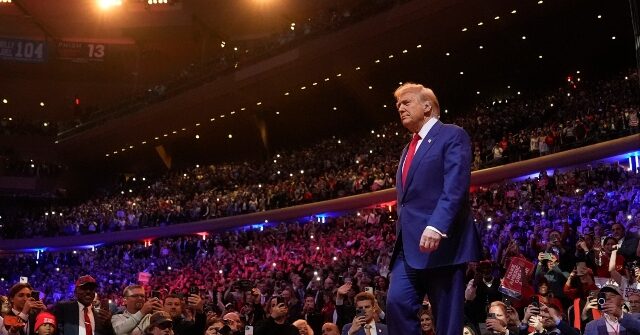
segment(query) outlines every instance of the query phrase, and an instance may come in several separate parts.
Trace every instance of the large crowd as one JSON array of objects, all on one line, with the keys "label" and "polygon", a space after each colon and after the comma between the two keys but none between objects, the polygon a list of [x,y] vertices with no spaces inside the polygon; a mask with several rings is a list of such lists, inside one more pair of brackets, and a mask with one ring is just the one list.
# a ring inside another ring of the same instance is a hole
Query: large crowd
[{"label": "large crowd", "polygon": [[[156,312],[163,310],[170,314],[175,328],[198,324],[198,333],[205,333],[205,324],[234,327],[253,326],[257,334],[276,334],[265,330],[293,324],[298,319],[309,325],[306,334],[323,332],[323,328],[340,329],[356,320],[359,306],[370,301],[374,311],[365,318],[383,323],[391,252],[394,244],[395,211],[386,207],[372,209],[319,221],[275,223],[262,228],[215,232],[207,236],[186,236],[155,240],[149,246],[139,242],[104,246],[89,250],[21,254],[0,258],[0,293],[12,295],[12,287],[24,276],[43,304],[55,312],[60,300],[80,298],[76,281],[87,273],[95,279],[96,303],[108,304],[113,329],[119,334],[142,332],[151,325]],[[640,226],[640,180],[636,171],[614,164],[555,173],[550,176],[543,171],[538,178],[517,182],[506,181],[480,188],[471,195],[474,218],[483,238],[484,260],[468,267],[465,311],[469,332],[488,331],[492,333],[519,333],[531,326],[541,333],[566,325],[584,330],[590,321],[599,319],[597,293],[601,290],[611,301],[620,298],[620,306],[632,312],[640,312],[640,266],[638,262],[638,230]],[[524,286],[519,298],[502,294],[500,288],[510,262],[517,257],[535,264],[534,271],[523,280]],[[425,334],[432,333],[438,322],[428,313],[429,299],[425,296]],[[118,320],[132,317],[138,321],[124,332]],[[220,319],[235,319],[234,326]]]},{"label": "large crowd", "polygon": [[[280,152],[266,162],[202,165],[153,177],[140,175],[123,177],[120,182],[89,201],[74,206],[52,207],[11,216],[7,212],[0,233],[2,238],[88,234],[182,223],[267,210],[368,192],[393,187],[400,149],[408,142],[404,129],[394,123],[373,130],[364,136],[326,139],[310,147]],[[443,121],[458,124],[471,134],[474,145],[474,169],[530,158],[638,132],[638,106],[634,74],[621,74],[608,80],[571,82],[565,87],[541,97],[518,97],[486,103],[451,120],[444,114]]]}]

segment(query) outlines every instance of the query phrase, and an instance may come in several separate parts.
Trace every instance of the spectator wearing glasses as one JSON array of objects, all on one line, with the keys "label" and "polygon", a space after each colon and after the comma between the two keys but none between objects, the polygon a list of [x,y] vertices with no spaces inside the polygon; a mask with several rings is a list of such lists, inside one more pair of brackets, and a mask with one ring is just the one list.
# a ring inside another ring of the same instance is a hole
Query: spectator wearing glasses
[{"label": "spectator wearing glasses", "polygon": [[611,285],[607,285],[600,288],[600,293],[604,293],[605,299],[602,309],[603,315],[600,319],[589,322],[586,326],[584,335],[609,334],[640,334],[640,320],[629,314],[623,312],[623,299],[618,287]]},{"label": "spectator wearing glasses", "polygon": [[169,313],[162,311],[157,311],[151,315],[150,320],[150,324],[144,330],[143,335],[174,335],[173,325],[173,321]]},{"label": "spectator wearing glasses", "polygon": [[145,301],[145,292],[143,287],[139,285],[131,285],[126,287],[123,293],[125,300],[125,311],[121,314],[117,314],[112,316],[111,322],[116,335],[141,335],[150,322],[151,313],[163,310],[162,302],[157,298],[152,298]]}]

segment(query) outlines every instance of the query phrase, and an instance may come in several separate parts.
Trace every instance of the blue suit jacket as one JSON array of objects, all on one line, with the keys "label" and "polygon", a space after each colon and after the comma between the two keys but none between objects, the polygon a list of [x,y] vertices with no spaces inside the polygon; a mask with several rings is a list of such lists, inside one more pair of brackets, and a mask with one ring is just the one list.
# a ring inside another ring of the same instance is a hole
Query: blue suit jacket
[{"label": "blue suit jacket", "polygon": [[[470,174],[472,155],[469,136],[462,128],[437,121],[423,140],[415,154],[406,179],[406,185],[402,184],[402,167],[407,151],[407,147],[403,150],[396,178],[398,213],[396,250],[401,244],[406,262],[414,269],[423,269],[460,264],[479,259],[481,254],[479,234],[471,216],[469,200]],[[432,226],[448,236],[442,239],[437,250],[429,253],[420,252],[419,243],[422,234],[426,226]]]},{"label": "blue suit jacket", "polygon": [[[638,319],[639,315],[637,312],[632,314],[624,314],[624,316],[620,321],[619,335],[623,335],[640,334],[640,320]],[[587,335],[592,335],[607,334],[606,321],[604,317],[587,323],[584,334]]]},{"label": "blue suit jacket", "polygon": [[[378,335],[388,335],[387,326],[384,324],[380,323],[376,323],[377,334]],[[342,329],[342,335],[348,335],[348,332],[351,327],[352,323],[347,323]],[[354,335],[366,335],[364,328],[362,328]],[[376,335],[376,334],[370,334],[372,335]]]}]

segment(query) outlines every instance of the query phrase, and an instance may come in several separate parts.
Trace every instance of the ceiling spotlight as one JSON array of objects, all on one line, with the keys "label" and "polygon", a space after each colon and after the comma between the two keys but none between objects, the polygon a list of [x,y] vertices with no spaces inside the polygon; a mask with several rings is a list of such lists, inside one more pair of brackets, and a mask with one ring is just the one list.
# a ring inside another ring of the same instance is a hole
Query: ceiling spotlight
[{"label": "ceiling spotlight", "polygon": [[480,44],[479,49],[483,49],[483,46],[481,45]]},{"label": "ceiling spotlight", "polygon": [[499,20],[500,18],[500,16],[496,16],[495,18],[494,16],[494,20]]},{"label": "ceiling spotlight", "polygon": [[406,49],[405,49],[401,52],[404,54],[405,54],[409,51]]},{"label": "ceiling spotlight", "polygon": [[450,56],[450,53],[448,52],[445,53],[446,56]]},{"label": "ceiling spotlight", "polygon": [[40,106],[43,107],[45,106],[45,103],[44,102],[40,102]]},{"label": "ceiling spotlight", "polygon": [[538,58],[541,59],[544,57],[541,55],[539,55]]},{"label": "ceiling spotlight", "polygon": [[287,96],[291,93],[287,92],[283,94],[285,95],[286,96]]},{"label": "ceiling spotlight", "polygon": [[302,85],[301,90],[305,90],[306,88],[306,86],[303,86]]},{"label": "ceiling spotlight", "polygon": [[262,103],[263,102],[257,102],[256,105],[260,106]]},{"label": "ceiling spotlight", "polygon": [[479,95],[480,93],[480,91],[476,91],[476,94]]},{"label": "ceiling spotlight", "polygon": [[387,57],[390,59],[391,59],[395,56],[392,54]]},{"label": "ceiling spotlight", "polygon": [[311,84],[313,85],[311,86],[315,86],[319,83],[315,82]]},{"label": "ceiling spotlight", "polygon": [[463,29],[460,31],[465,32],[468,30],[465,26],[465,28],[461,28]]},{"label": "ceiling spotlight", "polygon": [[196,139],[199,139],[200,137],[197,133],[195,136]]},{"label": "ceiling spotlight", "polygon": [[602,15],[597,15],[597,18],[600,19],[602,18]]},{"label": "ceiling spotlight", "polygon": [[526,36],[523,35],[521,38],[523,39],[521,40],[526,40]]},{"label": "ceiling spotlight", "polygon": [[119,6],[123,5],[121,0],[98,0],[97,3],[100,8],[104,10],[106,10],[112,7]]},{"label": "ceiling spotlight", "polygon": [[331,79],[327,77],[327,78],[324,79],[325,82],[329,81]]},{"label": "ceiling spotlight", "polygon": [[465,73],[462,71],[460,71],[459,74],[462,75]]},{"label": "ceiling spotlight", "polygon": [[616,38],[616,36],[612,36],[612,38],[610,39],[615,40]]},{"label": "ceiling spotlight", "polygon": [[539,0],[538,3],[539,4],[543,4],[543,0]]},{"label": "ceiling spotlight", "polygon": [[340,77],[343,75],[340,73],[339,73],[335,76]]},{"label": "ceiling spotlight", "polygon": [[231,139],[233,137],[232,134],[228,134],[228,138]]},{"label": "ceiling spotlight", "polygon": [[380,60],[378,59],[373,62],[375,63],[380,63]]},{"label": "ceiling spotlight", "polygon": [[333,110],[336,111],[337,109],[337,107],[333,107]]},{"label": "ceiling spotlight", "polygon": [[360,67],[356,67],[355,70],[360,70],[361,68]]},{"label": "ceiling spotlight", "polygon": [[5,98],[1,100],[3,101],[2,102],[5,104],[9,103],[7,102],[9,101]]},{"label": "ceiling spotlight", "polygon": [[368,87],[370,91],[373,87],[372,86],[368,86]]},{"label": "ceiling spotlight", "polygon": [[422,47],[422,45],[420,44],[415,47],[418,48],[418,49]]},{"label": "ceiling spotlight", "polygon": [[516,11],[515,9],[511,11],[511,14],[516,14],[517,13],[517,9]]},{"label": "ceiling spotlight", "polygon": [[476,25],[481,26],[485,23],[481,22],[480,22]]}]

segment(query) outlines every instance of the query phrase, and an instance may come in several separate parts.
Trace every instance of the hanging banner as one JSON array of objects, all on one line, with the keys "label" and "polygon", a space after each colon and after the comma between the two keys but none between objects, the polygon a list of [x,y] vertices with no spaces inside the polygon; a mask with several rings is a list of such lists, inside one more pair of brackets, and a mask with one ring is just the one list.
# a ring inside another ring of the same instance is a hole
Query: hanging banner
[{"label": "hanging banner", "polygon": [[41,63],[46,62],[47,46],[45,41],[30,40],[6,38],[0,38],[0,60],[18,61],[25,62]]}]

